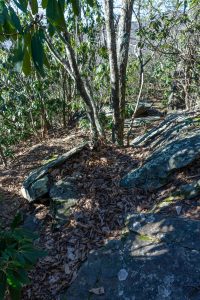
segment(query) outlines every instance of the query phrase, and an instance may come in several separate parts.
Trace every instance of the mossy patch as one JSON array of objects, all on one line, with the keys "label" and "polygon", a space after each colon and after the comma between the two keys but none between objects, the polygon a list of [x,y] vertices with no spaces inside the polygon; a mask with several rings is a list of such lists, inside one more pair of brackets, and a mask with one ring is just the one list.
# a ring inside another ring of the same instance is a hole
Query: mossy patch
[{"label": "mossy patch", "polygon": [[147,235],[144,235],[140,234],[139,236],[138,234],[138,239],[142,241],[152,241],[155,240],[151,237]]},{"label": "mossy patch", "polygon": [[42,161],[42,165],[44,165],[57,159],[58,157],[58,155],[57,154],[53,154],[51,157]]},{"label": "mossy patch", "polygon": [[166,198],[162,201],[154,206],[150,212],[159,212],[160,209],[167,207],[174,203],[178,201],[180,201],[184,199],[183,195],[180,195],[182,194],[175,192],[177,193],[175,193],[170,196]]}]

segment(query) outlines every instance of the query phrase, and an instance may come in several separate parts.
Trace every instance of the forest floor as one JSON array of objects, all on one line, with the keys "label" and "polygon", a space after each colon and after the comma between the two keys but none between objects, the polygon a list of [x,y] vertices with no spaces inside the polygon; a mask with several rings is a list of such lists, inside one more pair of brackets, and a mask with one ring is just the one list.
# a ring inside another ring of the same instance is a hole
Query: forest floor
[{"label": "forest floor", "polygon": [[[126,190],[118,186],[120,178],[132,169],[142,164],[149,154],[149,149],[134,148],[130,147],[118,148],[112,144],[102,147],[99,151],[86,149],[69,161],[54,174],[57,180],[72,174],[77,178],[77,189],[81,195],[77,205],[73,209],[69,222],[58,228],[56,226],[47,201],[30,205],[21,195],[21,186],[25,177],[34,169],[43,164],[48,160],[69,150],[78,144],[87,139],[83,131],[72,130],[69,134],[61,130],[51,134],[46,138],[38,142],[34,139],[21,143],[15,151],[14,158],[6,169],[0,166],[0,215],[1,223],[7,226],[18,210],[32,215],[42,223],[38,244],[48,252],[48,256],[40,260],[34,269],[29,275],[31,279],[31,285],[24,288],[23,299],[41,300],[46,299],[51,300],[57,300],[61,291],[68,286],[76,278],[78,269],[90,251],[103,245],[107,240],[119,238],[123,230],[125,214],[132,212],[147,212],[157,205],[158,206],[176,190],[178,186],[184,182],[190,182],[194,178],[200,178],[200,160],[194,164],[174,174],[172,182],[155,193],[147,193],[143,190],[135,189]],[[200,200],[178,200],[165,207],[160,206],[160,211],[164,214],[173,216],[178,214],[194,219],[200,219]],[[141,135],[145,129],[141,128]],[[177,210],[177,206],[182,209]]]}]

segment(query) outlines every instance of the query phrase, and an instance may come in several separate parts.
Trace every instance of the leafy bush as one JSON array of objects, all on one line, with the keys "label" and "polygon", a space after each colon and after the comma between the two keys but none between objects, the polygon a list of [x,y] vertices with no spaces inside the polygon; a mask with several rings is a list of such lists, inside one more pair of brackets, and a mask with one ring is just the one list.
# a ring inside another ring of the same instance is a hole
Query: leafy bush
[{"label": "leafy bush", "polygon": [[20,226],[22,222],[22,218],[21,214],[17,214],[13,221],[9,230],[4,230],[0,227],[0,300],[6,299],[5,298],[8,293],[12,300],[16,300],[21,299],[21,292],[23,286],[29,283],[29,280],[27,272],[29,270],[35,265],[39,257],[45,256],[45,252],[38,249],[33,245],[33,240],[38,237],[34,233],[27,230]]},{"label": "leafy bush", "polygon": [[103,128],[106,130],[112,129],[113,119],[112,115],[108,116],[107,116],[105,112],[100,112],[99,114],[99,118]]},{"label": "leafy bush", "polygon": [[131,103],[127,103],[126,107],[125,108],[125,118],[131,118],[133,114],[134,110],[134,105]]},{"label": "leafy bush", "polygon": [[84,118],[83,118],[79,120],[79,127],[85,129],[86,130],[90,129],[90,124],[88,119]]}]

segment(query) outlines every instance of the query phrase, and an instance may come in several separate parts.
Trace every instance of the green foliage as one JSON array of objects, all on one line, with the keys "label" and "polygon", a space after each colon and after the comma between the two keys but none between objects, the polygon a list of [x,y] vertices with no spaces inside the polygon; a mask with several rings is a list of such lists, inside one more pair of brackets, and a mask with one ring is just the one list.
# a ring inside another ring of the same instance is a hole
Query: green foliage
[{"label": "green foliage", "polygon": [[90,128],[90,124],[88,120],[89,119],[83,118],[81,119],[80,119],[79,123],[79,127],[84,129],[87,130]]},{"label": "green foliage", "polygon": [[[110,95],[110,73],[108,59],[108,51],[104,38],[105,21],[101,7],[96,0],[15,0],[16,6],[10,6],[11,1],[0,0],[0,40],[4,42],[9,40],[9,47],[5,48],[5,43],[1,43],[3,50],[0,49],[0,142],[5,156],[12,156],[12,145],[16,145],[20,141],[34,134],[37,138],[42,136],[45,122],[52,128],[66,124],[65,128],[70,122],[74,125],[85,108],[74,80],[70,79],[62,65],[62,60],[68,60],[65,45],[65,30],[69,33],[71,45],[73,49],[82,80],[88,81],[91,89],[91,94],[98,108],[108,104]],[[188,69],[189,94],[194,93],[194,99],[197,99],[199,83],[199,61],[198,40],[194,39],[200,33],[197,0],[189,0],[186,9],[183,1],[158,1],[153,0],[140,2],[136,0],[134,4],[134,10],[137,16],[134,20],[140,17],[140,25],[134,34],[134,42],[130,48],[129,63],[127,71],[127,79],[125,117],[130,118],[133,112],[139,91],[140,65],[140,50],[142,51],[144,67],[144,83],[141,96],[142,100],[154,101],[162,108],[167,106],[177,67],[181,66],[184,70]],[[104,128],[111,129],[113,120],[100,113],[100,121]],[[48,50],[47,37],[55,51],[61,59],[59,64]],[[89,123],[85,119],[79,122],[84,128],[89,129]],[[42,6],[43,10],[38,10],[38,5]],[[183,80],[180,84],[184,84]]]},{"label": "green foliage", "polygon": [[12,222],[10,230],[0,229],[0,300],[4,300],[6,294],[9,293],[12,300],[21,300],[21,291],[23,286],[29,283],[29,280],[27,272],[29,270],[34,266],[39,258],[45,256],[45,252],[37,248],[33,245],[33,241],[37,236],[31,232],[21,227],[20,226],[23,220],[22,215],[18,213]]},{"label": "green foliage", "polygon": [[131,118],[133,114],[134,110],[133,104],[131,103],[127,103],[125,110],[125,118]]},{"label": "green foliage", "polygon": [[41,75],[44,75],[43,63],[44,63],[43,45],[42,43],[43,37],[43,33],[40,29],[33,34],[31,41],[31,49],[33,61],[36,69],[37,70],[39,71]]},{"label": "green foliage", "polygon": [[[41,23],[41,18],[38,13],[38,9],[40,2],[39,0],[13,0],[16,6],[15,7],[11,6],[10,1],[0,0],[0,39],[4,41],[8,40],[17,41],[16,48],[13,59],[15,63],[16,70],[20,72],[23,71],[25,75],[29,75],[32,65],[30,61],[31,59],[37,71],[44,77],[44,70],[43,66],[45,63],[45,57],[43,51],[45,25]],[[45,11],[47,19],[47,24],[49,28],[49,32],[51,36],[56,32],[64,32],[66,28],[65,16],[66,2],[65,0],[42,0],[42,6]],[[73,12],[75,15],[79,15],[80,11],[80,5],[79,0],[68,0],[67,4],[72,6]],[[85,0],[89,6],[94,6],[93,0]],[[26,35],[30,35],[31,39],[26,39]],[[27,48],[31,49],[31,53],[27,51]],[[18,13],[17,9],[18,9],[22,12]],[[22,22],[24,18],[25,22]],[[24,26],[21,24],[24,23]]]},{"label": "green foliage", "polygon": [[106,116],[105,112],[100,112],[99,114],[99,118],[103,128],[107,130],[113,129],[112,128],[113,124],[113,120],[112,116]]},{"label": "green foliage", "polygon": [[62,31],[65,29],[66,23],[65,25],[64,11],[65,3],[61,0],[51,0],[53,1],[48,1],[46,9],[46,13],[49,23],[56,27],[60,30]]},{"label": "green foliage", "polygon": [[38,4],[37,0],[29,0],[29,1],[33,15],[37,14],[38,12]]}]

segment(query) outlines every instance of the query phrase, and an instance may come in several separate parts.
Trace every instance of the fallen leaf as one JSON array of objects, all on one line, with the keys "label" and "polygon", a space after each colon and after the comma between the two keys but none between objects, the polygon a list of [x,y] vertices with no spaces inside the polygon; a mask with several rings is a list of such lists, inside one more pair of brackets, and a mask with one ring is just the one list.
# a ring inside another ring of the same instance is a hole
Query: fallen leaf
[{"label": "fallen leaf", "polygon": [[104,288],[105,287],[101,287],[97,288],[94,288],[89,290],[89,292],[94,294],[97,295],[101,295],[105,293]]}]

